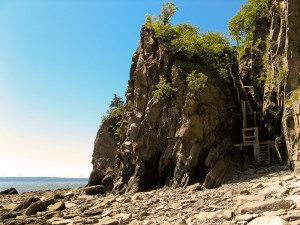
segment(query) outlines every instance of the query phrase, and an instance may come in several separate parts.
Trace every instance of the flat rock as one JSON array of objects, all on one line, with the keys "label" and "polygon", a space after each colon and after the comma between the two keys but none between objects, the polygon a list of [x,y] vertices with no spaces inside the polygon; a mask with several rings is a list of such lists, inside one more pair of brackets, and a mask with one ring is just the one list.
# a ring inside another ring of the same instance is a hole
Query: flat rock
[{"label": "flat rock", "polygon": [[111,218],[105,218],[103,219],[97,223],[95,224],[98,225],[115,225],[119,224],[118,220]]},{"label": "flat rock", "polygon": [[257,201],[261,201],[265,199],[263,195],[240,195],[238,196],[237,196],[233,198],[233,202],[235,202],[235,205],[238,206],[242,205],[249,202]]},{"label": "flat rock", "polygon": [[286,196],[285,200],[291,200],[292,201],[296,204],[296,208],[299,209],[300,209],[300,195],[291,195],[287,197]]},{"label": "flat rock", "polygon": [[267,211],[274,211],[282,209],[289,209],[290,207],[293,203],[293,201],[287,200],[282,200],[271,199],[263,201],[259,201],[249,202],[244,204],[239,207],[239,212],[240,210],[241,214],[252,213],[261,213]]},{"label": "flat rock", "polygon": [[289,223],[281,218],[277,216],[261,216],[263,217],[259,217],[253,220],[249,223],[247,224],[250,225],[289,225]]},{"label": "flat rock", "polygon": [[277,192],[278,190],[282,188],[282,186],[278,184],[274,185],[273,185],[265,188],[260,191],[259,194],[263,194],[261,195],[267,196]]},{"label": "flat rock", "polygon": [[97,208],[93,209],[84,211],[84,214],[90,216],[102,214],[103,210],[102,208]]},{"label": "flat rock", "polygon": [[73,221],[71,220],[62,220],[58,221],[55,221],[50,224],[54,225],[69,225],[73,224]]},{"label": "flat rock", "polygon": [[217,210],[219,211],[211,212],[200,212],[199,214],[195,215],[195,219],[196,218],[200,220],[211,220],[218,219],[223,218],[221,219],[231,220],[232,218],[232,211],[230,210]]},{"label": "flat rock", "polygon": [[48,206],[47,209],[50,211],[59,211],[65,209],[65,203],[63,202],[58,202],[54,204]]},{"label": "flat rock", "polygon": [[255,214],[246,214],[242,215],[239,215],[234,218],[236,221],[248,221],[252,220],[252,219],[257,217],[259,215]]},{"label": "flat rock", "polygon": [[199,191],[203,190],[203,188],[201,184],[199,183],[195,183],[195,184],[187,186],[187,188],[186,189],[190,191]]}]

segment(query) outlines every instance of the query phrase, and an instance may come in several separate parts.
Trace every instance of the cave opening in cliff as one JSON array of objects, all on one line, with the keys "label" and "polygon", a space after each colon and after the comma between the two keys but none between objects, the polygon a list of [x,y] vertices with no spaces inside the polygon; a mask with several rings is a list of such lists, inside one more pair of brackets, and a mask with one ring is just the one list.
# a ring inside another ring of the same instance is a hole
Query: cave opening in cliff
[{"label": "cave opening in cliff", "polygon": [[206,165],[205,164],[205,159],[207,158],[208,154],[208,152],[204,153],[206,154],[199,155],[198,161],[194,170],[193,171],[190,181],[191,185],[193,183],[200,182],[200,183],[204,182],[205,179],[208,172],[208,169]]},{"label": "cave opening in cliff", "polygon": [[141,169],[140,184],[140,190],[142,191],[146,191],[157,188],[159,183],[159,170],[158,172],[159,165],[159,161],[160,155],[156,155],[154,156],[148,160],[145,161]]}]

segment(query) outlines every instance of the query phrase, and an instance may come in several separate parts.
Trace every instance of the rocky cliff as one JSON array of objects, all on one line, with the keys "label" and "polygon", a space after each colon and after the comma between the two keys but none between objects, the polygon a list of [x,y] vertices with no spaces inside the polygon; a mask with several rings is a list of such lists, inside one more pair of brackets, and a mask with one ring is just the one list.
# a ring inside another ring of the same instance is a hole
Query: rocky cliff
[{"label": "rocky cliff", "polygon": [[[94,168],[91,177],[98,176],[99,170],[103,171],[114,162],[111,156],[115,154],[117,162],[116,168],[118,168],[117,178],[114,182],[116,191],[134,190],[133,191],[153,189],[166,185],[184,186],[197,181],[205,181],[207,187],[217,186],[233,172],[235,167],[232,153],[233,139],[230,135],[234,124],[233,113],[235,105],[233,94],[228,87],[232,84],[221,79],[209,65],[203,64],[202,71],[208,74],[208,81],[201,93],[196,95],[192,94],[187,84],[188,68],[196,67],[194,60],[187,60],[168,52],[161,43],[160,39],[156,38],[152,30],[144,26],[141,30],[139,45],[133,57],[126,95],[126,103],[120,131],[120,138],[118,148],[108,132],[105,123],[101,126],[96,139],[93,160]],[[153,95],[158,83],[169,83],[177,91],[167,98],[155,99]]]},{"label": "rocky cliff", "polygon": [[288,163],[295,171],[299,171],[299,155],[298,157],[299,145],[299,94],[300,50],[299,52],[300,40],[300,19],[300,2],[296,0],[275,0],[269,2],[269,13],[264,20],[258,21],[257,27],[254,31],[252,45],[247,48],[246,52],[242,57],[240,68],[241,74],[243,74],[244,82],[254,87],[253,98],[262,108],[266,127],[268,131],[268,135],[270,139],[275,140],[275,146],[273,154],[275,161],[283,163]]},{"label": "rocky cliff", "polygon": [[[186,185],[192,182],[204,180],[208,173],[207,186],[218,185],[224,178],[222,173],[217,175],[221,177],[215,177],[214,170],[221,170],[225,173],[233,167],[229,160],[233,155],[229,152],[232,148],[232,139],[227,137],[233,123],[232,114],[234,105],[233,98],[226,84],[220,80],[216,81],[212,78],[213,74],[209,77],[209,82],[200,95],[196,97],[191,96],[186,82],[187,72],[182,68],[189,66],[193,66],[193,62],[181,61],[176,56],[168,54],[154,37],[153,32],[143,26],[138,48],[133,57],[128,86],[126,93],[126,108],[121,129],[120,146],[118,150],[120,173],[116,188],[120,191],[124,188],[131,190],[145,190],[160,187],[164,185]],[[152,95],[156,85],[163,81],[167,81],[178,90],[170,98],[155,100]]]},{"label": "rocky cliff", "polygon": [[[120,136],[118,141],[108,134],[105,123],[101,127],[97,136],[93,158],[94,169],[90,179],[101,176],[96,183],[100,183],[108,168],[114,168],[113,176],[109,175],[105,182],[113,181],[115,191],[119,192],[148,190],[166,185],[183,186],[196,182],[203,182],[207,188],[218,186],[228,178],[239,164],[241,158],[233,148],[234,144],[239,142],[240,124],[237,117],[239,105],[234,92],[231,88],[233,84],[220,79],[217,72],[210,64],[198,61],[193,58],[174,54],[166,49],[161,39],[156,37],[152,29],[144,25],[141,30],[139,45],[133,56],[127,90],[125,107],[120,129]],[[230,69],[236,77],[238,73],[243,82],[255,110],[263,113],[262,120],[265,130],[262,134],[266,139],[274,141],[274,147],[271,153],[273,163],[288,163],[295,171],[299,171],[299,140],[300,124],[299,119],[300,111],[299,107],[300,97],[299,81],[300,35],[300,2],[296,0],[274,0],[269,2],[267,15],[256,22],[256,28],[251,31],[252,40],[239,56],[239,69],[235,71],[232,60]],[[208,82],[201,92],[196,95],[192,95],[186,79],[192,68],[208,75]],[[168,83],[175,91],[166,98],[157,99],[152,96],[160,83]],[[234,59],[235,53],[228,53]]]}]

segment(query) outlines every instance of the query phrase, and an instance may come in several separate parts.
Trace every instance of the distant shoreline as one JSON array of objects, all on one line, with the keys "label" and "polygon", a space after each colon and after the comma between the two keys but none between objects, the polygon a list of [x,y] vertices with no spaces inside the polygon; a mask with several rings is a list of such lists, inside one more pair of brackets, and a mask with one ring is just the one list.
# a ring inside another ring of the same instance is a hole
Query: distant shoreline
[{"label": "distant shoreline", "polygon": [[0,182],[79,182],[88,181],[88,178],[74,178],[56,177],[0,177]]}]

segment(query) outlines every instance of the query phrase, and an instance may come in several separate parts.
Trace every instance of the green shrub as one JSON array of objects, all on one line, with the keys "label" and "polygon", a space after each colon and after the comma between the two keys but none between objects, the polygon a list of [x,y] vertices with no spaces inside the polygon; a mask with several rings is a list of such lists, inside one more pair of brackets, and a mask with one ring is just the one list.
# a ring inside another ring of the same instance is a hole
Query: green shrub
[{"label": "green shrub", "polygon": [[154,100],[159,100],[166,99],[172,96],[172,94],[176,92],[177,90],[177,88],[171,86],[169,82],[168,84],[165,80],[160,83],[156,85],[156,90],[153,91],[152,94]]},{"label": "green shrub", "polygon": [[243,41],[248,34],[255,30],[256,26],[258,22],[264,19],[268,19],[268,6],[269,0],[248,0],[248,4],[242,5],[242,6],[239,12],[229,21],[228,26],[229,30],[229,34],[234,37],[234,39],[238,41],[238,42]]},{"label": "green shrub", "polygon": [[108,129],[111,135],[113,135],[116,141],[117,140],[118,141],[120,137],[120,129],[122,118],[122,117],[124,110],[124,103],[122,99],[118,96],[115,93],[113,100],[111,101],[110,108],[107,112],[107,115],[103,116],[102,119],[102,124],[106,123],[108,127]]},{"label": "green shrub", "polygon": [[206,83],[208,78],[204,73],[198,73],[194,70],[187,76],[186,81],[187,79],[189,89],[194,93],[194,94],[199,93],[206,87]]},{"label": "green shrub", "polygon": [[189,24],[180,24],[176,26],[172,26],[168,23],[166,24],[161,21],[161,19],[153,23],[154,20],[148,15],[146,18],[146,27],[152,30],[155,38],[161,40],[162,45],[168,52],[177,56],[181,59],[192,61],[198,64],[205,65],[213,68],[215,73],[221,75],[219,76],[227,81],[229,80],[228,74],[228,67],[230,60],[230,55],[232,54],[232,50],[231,46],[229,42],[225,37],[225,36],[217,32],[200,33],[199,28],[193,25]]}]

